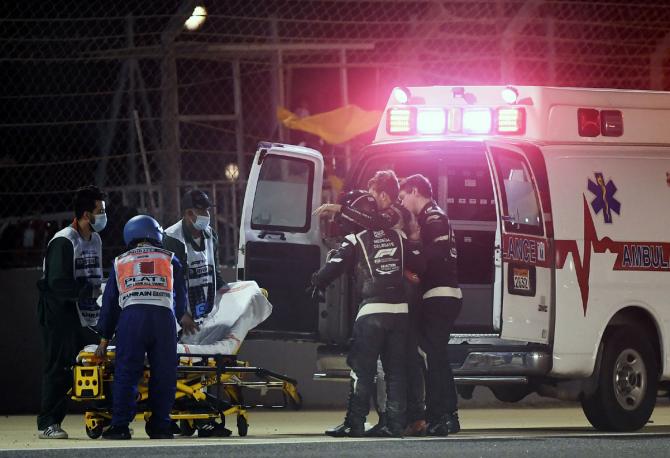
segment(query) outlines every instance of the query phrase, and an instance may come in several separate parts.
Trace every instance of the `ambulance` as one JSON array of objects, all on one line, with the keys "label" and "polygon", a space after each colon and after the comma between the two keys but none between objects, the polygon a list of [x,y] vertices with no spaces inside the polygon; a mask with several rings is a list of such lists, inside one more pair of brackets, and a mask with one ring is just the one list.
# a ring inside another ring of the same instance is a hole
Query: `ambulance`
[{"label": "ambulance", "polygon": [[[514,403],[530,393],[581,402],[586,417],[598,430],[631,431],[644,427],[652,414],[658,394],[666,395],[670,382],[670,93],[642,91],[515,86],[395,87],[386,105],[373,143],[360,151],[347,179],[347,189],[366,188],[368,179],[378,170],[393,169],[399,177],[420,173],[431,181],[437,203],[447,212],[457,239],[460,286],[463,292],[463,307],[449,345],[451,362],[461,396],[471,396],[474,386],[489,386],[498,399]],[[316,377],[327,379],[347,378],[349,372],[344,359],[357,304],[351,278],[343,278],[327,289],[325,301],[315,305],[304,292],[329,249],[337,244],[313,210],[322,203],[323,159],[318,151],[284,144],[260,143],[250,172],[241,223],[238,272],[240,279],[254,279],[270,290],[275,310],[261,331],[268,335],[320,342]]]}]

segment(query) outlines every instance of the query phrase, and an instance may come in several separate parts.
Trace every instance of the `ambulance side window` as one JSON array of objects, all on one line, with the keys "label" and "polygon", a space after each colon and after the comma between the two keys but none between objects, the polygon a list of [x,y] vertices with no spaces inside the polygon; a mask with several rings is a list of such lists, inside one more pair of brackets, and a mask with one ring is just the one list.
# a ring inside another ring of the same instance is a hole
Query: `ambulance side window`
[{"label": "ambulance side window", "polygon": [[312,185],[314,174],[314,167],[310,161],[273,155],[267,155],[264,160],[261,168],[254,199],[251,217],[251,229],[266,230],[274,230],[296,232],[307,232],[310,226],[311,218]]},{"label": "ambulance side window", "polygon": [[508,231],[539,235],[543,234],[541,216],[537,196],[528,165],[521,156],[506,151],[501,154],[500,150],[494,155],[498,176],[500,183],[501,196],[503,203],[503,211],[505,222],[505,226]]}]

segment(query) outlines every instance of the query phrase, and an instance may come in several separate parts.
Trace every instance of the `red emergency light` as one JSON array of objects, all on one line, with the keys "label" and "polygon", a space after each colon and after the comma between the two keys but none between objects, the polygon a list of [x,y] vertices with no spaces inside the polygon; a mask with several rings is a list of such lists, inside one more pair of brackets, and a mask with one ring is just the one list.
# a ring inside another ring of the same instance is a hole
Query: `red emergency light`
[{"label": "red emergency light", "polygon": [[581,137],[596,137],[600,135],[614,137],[618,137],[623,135],[623,116],[621,110],[601,110],[589,108],[579,108],[577,112],[578,124],[578,132]]},{"label": "red emergency light", "polygon": [[497,108],[483,107],[452,107],[448,108],[434,107],[394,106],[387,110],[386,126],[388,134],[397,135],[440,135],[448,133],[457,133],[475,135],[488,135],[492,134],[505,135],[524,135],[526,128],[526,113],[524,107],[501,107]]}]

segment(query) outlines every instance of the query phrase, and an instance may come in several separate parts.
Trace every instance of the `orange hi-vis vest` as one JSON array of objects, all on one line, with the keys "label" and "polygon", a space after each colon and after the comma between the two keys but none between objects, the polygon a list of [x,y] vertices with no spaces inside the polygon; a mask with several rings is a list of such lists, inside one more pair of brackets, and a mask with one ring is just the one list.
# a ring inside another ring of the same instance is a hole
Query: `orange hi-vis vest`
[{"label": "orange hi-vis vest", "polygon": [[119,305],[122,309],[133,304],[151,304],[173,309],[173,270],[172,263],[173,253],[163,249],[151,246],[138,246],[117,257],[115,261],[116,278],[119,292]]}]

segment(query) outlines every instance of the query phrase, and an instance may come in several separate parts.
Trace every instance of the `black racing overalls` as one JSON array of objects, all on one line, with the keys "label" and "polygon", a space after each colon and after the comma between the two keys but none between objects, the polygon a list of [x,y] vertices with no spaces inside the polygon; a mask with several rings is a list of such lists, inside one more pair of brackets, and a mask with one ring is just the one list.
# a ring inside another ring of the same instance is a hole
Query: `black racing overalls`
[{"label": "black racing overalls", "polygon": [[388,424],[391,429],[402,430],[405,424],[406,396],[406,359],[407,305],[403,283],[403,272],[406,259],[410,262],[419,255],[410,252],[400,231],[389,229],[367,230],[346,236],[340,247],[331,254],[325,266],[316,274],[314,282],[317,287],[323,288],[344,272],[353,272],[360,281],[362,298],[354,324],[352,341],[347,360],[351,370],[351,386],[345,423],[349,426],[362,425],[369,412],[370,398],[375,392],[375,378],[377,370],[377,361],[380,357],[386,376]]},{"label": "black racing overalls", "polygon": [[[421,362],[426,372],[425,386],[426,390],[426,419],[430,422],[438,422],[445,414],[457,411],[457,395],[453,376],[447,352],[451,332],[462,307],[462,294],[458,284],[457,252],[454,234],[446,215],[435,202],[431,200],[416,217],[421,230],[422,254],[424,261],[424,270],[420,273],[421,299],[417,315],[417,325],[419,349],[422,355]],[[417,359],[412,358],[409,365],[417,364]]]}]

